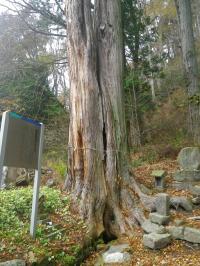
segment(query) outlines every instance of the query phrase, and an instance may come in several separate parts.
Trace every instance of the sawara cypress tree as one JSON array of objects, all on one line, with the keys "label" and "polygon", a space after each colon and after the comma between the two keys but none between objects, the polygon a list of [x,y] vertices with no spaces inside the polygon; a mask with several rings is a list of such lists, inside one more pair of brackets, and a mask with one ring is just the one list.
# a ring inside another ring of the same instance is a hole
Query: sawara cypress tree
[{"label": "sawara cypress tree", "polygon": [[198,68],[197,59],[195,49],[195,44],[194,37],[192,20],[191,1],[189,0],[175,0],[180,30],[181,44],[182,47],[183,61],[186,73],[187,79],[188,96],[189,102],[189,132],[193,138],[195,143],[200,144],[200,86]]},{"label": "sawara cypress tree", "polygon": [[93,8],[90,0],[67,0],[66,5],[67,18],[68,46],[69,73],[70,83],[70,96],[71,108],[69,136],[69,171],[66,185],[67,189],[71,194],[82,216],[89,226],[89,231],[92,236],[96,237],[104,231],[109,236],[117,236],[124,233],[134,225],[137,219],[141,222],[143,218],[138,210],[134,206],[135,200],[132,191],[134,181],[130,177],[128,173],[126,153],[127,155],[124,105],[122,87],[123,63],[123,48],[121,18],[121,5],[120,0],[96,0]]}]

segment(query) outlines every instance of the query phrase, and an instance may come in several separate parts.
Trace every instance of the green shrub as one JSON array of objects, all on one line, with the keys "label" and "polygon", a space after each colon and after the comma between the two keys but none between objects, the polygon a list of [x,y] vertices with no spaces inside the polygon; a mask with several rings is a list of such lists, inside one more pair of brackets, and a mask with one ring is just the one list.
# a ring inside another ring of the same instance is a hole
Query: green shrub
[{"label": "green shrub", "polygon": [[[7,229],[14,227],[15,229],[19,228],[23,225],[25,220],[30,219],[31,209],[32,205],[32,201],[33,189],[30,187],[26,188],[0,191],[0,229],[8,228]],[[62,200],[60,191],[52,188],[42,187],[40,193],[42,195],[44,195],[44,200],[42,206],[44,212],[48,213],[52,213],[63,206],[65,205]]]}]

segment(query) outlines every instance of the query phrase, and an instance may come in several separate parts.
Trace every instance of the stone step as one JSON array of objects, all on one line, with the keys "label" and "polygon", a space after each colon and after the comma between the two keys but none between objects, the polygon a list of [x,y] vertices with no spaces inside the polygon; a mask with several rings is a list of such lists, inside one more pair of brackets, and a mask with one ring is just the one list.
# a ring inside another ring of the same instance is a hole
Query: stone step
[{"label": "stone step", "polygon": [[184,227],[182,226],[170,226],[168,229],[169,233],[171,234],[174,239],[184,240]]},{"label": "stone step", "polygon": [[193,228],[189,227],[185,227],[184,234],[184,240],[185,240],[192,243],[200,243],[200,230],[198,229]]},{"label": "stone step", "polygon": [[149,233],[161,233],[161,234],[166,232],[166,229],[161,225],[156,224],[151,222],[150,220],[146,220],[142,225],[142,230],[143,228],[144,232]]},{"label": "stone step", "polygon": [[174,239],[179,239],[187,241],[192,243],[199,244],[200,244],[200,230],[195,228],[190,227],[178,226],[172,226],[168,228],[169,233],[171,234]]},{"label": "stone step", "polygon": [[160,215],[161,214],[154,212],[156,213],[151,213],[149,214],[149,218],[151,221],[151,222],[161,225],[166,225],[169,221],[170,220],[170,216],[166,216]]},{"label": "stone step", "polygon": [[171,235],[167,233],[168,234],[162,234],[153,233],[149,234],[145,234],[143,237],[143,242],[144,246],[149,248],[152,249],[160,249],[165,247],[169,244],[170,244],[172,239]]}]

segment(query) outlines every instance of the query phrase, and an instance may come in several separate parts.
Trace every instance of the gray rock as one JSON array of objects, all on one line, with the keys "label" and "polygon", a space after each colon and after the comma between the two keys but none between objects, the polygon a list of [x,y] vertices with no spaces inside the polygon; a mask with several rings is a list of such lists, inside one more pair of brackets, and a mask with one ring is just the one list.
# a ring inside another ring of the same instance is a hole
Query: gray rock
[{"label": "gray rock", "polygon": [[200,196],[193,198],[192,201],[193,204],[198,205],[200,204]]},{"label": "gray rock", "polygon": [[129,261],[131,259],[131,255],[126,251],[129,247],[129,245],[127,244],[123,244],[121,245],[111,246],[108,251],[107,251],[102,254],[103,262],[106,263],[121,263]]},{"label": "gray rock", "polygon": [[169,216],[169,201],[170,199],[168,194],[164,193],[159,193],[158,195],[157,193],[156,200],[156,209],[158,214],[165,216]]},{"label": "gray rock", "polygon": [[161,225],[156,224],[151,222],[150,220],[146,220],[142,225],[142,229],[147,233],[155,233],[162,234],[166,232],[166,229]]},{"label": "gray rock", "polygon": [[200,170],[180,170],[182,171],[178,171],[174,173],[173,172],[173,177],[175,181],[181,182],[186,181],[194,182],[196,181],[200,181]]},{"label": "gray rock", "polygon": [[173,181],[172,184],[172,188],[175,188],[177,190],[189,190],[191,186],[191,182],[187,182]]},{"label": "gray rock", "polygon": [[171,241],[171,235],[169,234],[162,234],[150,233],[152,234],[144,235],[143,238],[143,242],[144,246],[145,246],[152,249],[160,249],[166,247]]},{"label": "gray rock", "polygon": [[6,182],[8,171],[8,167],[4,166],[2,170],[2,183],[1,181],[0,188],[2,189],[6,188]]},{"label": "gray rock", "polygon": [[15,260],[14,260],[3,262],[0,263],[0,266],[25,266],[26,265],[25,261],[17,259]]},{"label": "gray rock", "polygon": [[185,147],[187,148],[183,148],[180,152],[177,159],[179,164],[181,168],[181,169],[188,170],[199,170],[200,168],[200,148],[196,147]]},{"label": "gray rock", "polygon": [[170,218],[170,216],[164,216],[157,213],[150,213],[149,218],[151,221],[151,222],[161,225],[167,224],[169,222]]},{"label": "gray rock", "polygon": [[46,186],[50,188],[56,185],[56,183],[54,179],[52,178],[50,179],[48,179],[46,183]]},{"label": "gray rock", "polygon": [[193,206],[191,202],[187,198],[183,196],[179,197],[177,196],[173,196],[175,197],[171,197],[170,201],[170,205],[174,207],[176,209],[178,209],[180,207],[184,209],[186,211],[191,212],[193,210]]},{"label": "gray rock", "polygon": [[192,243],[200,243],[200,231],[199,229],[195,229],[190,227],[185,227],[184,234],[184,240],[185,240]]},{"label": "gray rock", "polygon": [[26,177],[18,177],[16,180],[16,186],[28,186],[29,184],[29,183]]},{"label": "gray rock", "polygon": [[197,229],[190,227],[185,227],[184,234],[184,240],[185,240],[192,243],[197,244],[199,244],[200,242],[200,230],[198,229]]},{"label": "gray rock", "polygon": [[182,226],[170,226],[172,227],[168,227],[168,230],[170,234],[171,234],[174,239],[179,239],[183,240],[184,238],[184,227]]},{"label": "gray rock", "polygon": [[193,185],[195,186],[190,186],[190,191],[191,191],[193,195],[200,196],[200,185]]}]

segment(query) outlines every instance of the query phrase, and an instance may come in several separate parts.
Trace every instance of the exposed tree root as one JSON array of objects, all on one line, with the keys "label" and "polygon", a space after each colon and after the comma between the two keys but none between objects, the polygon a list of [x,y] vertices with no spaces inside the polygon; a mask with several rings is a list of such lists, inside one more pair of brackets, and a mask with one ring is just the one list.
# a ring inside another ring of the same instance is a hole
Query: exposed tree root
[{"label": "exposed tree root", "polygon": [[[133,176],[129,176],[126,180],[126,185],[120,186],[121,188],[120,198],[118,199],[113,196],[107,195],[107,197],[101,199],[101,203],[102,204],[98,203],[101,208],[100,212],[88,212],[86,217],[83,215],[84,211],[82,210],[83,202],[87,204],[87,211],[91,206],[95,207],[95,203],[91,201],[90,196],[84,194],[84,198],[79,203],[78,207],[76,203],[76,208],[79,208],[81,214],[84,220],[88,221],[89,234],[93,239],[104,233],[108,239],[112,239],[119,236],[124,235],[128,235],[132,234],[134,228],[143,224],[146,219],[144,214],[144,210],[151,212],[156,210],[156,196],[149,196],[142,192],[139,186]],[[170,206],[176,209],[180,207],[186,211],[191,211],[191,205],[188,200],[184,197],[170,197]],[[77,195],[73,199],[77,204]],[[135,195],[135,193],[139,197],[138,201]],[[143,207],[142,209],[140,204],[141,202]],[[103,208],[104,210],[103,215],[102,212]]]}]

